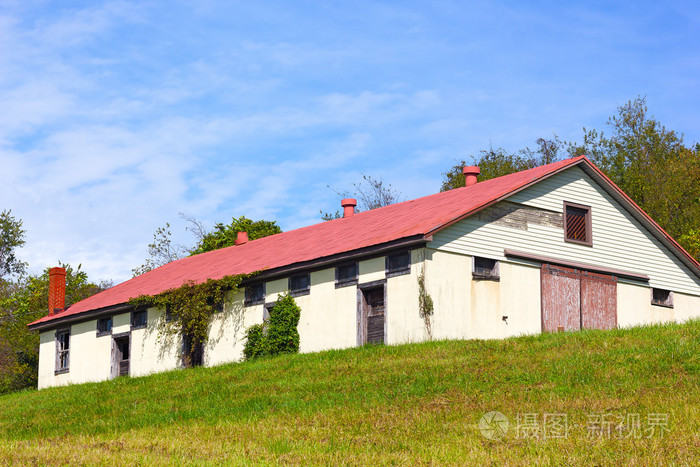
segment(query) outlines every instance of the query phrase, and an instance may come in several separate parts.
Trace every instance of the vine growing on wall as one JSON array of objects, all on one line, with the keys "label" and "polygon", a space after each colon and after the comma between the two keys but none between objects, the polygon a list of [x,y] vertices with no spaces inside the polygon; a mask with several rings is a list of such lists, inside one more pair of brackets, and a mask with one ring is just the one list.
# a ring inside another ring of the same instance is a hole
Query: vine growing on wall
[{"label": "vine growing on wall", "polygon": [[428,336],[432,341],[432,324],[431,319],[434,313],[434,306],[432,298],[426,290],[425,283],[425,276],[424,269],[422,269],[420,275],[418,276],[419,296],[419,315],[423,320]]},{"label": "vine growing on wall", "polygon": [[183,342],[183,362],[186,367],[198,366],[202,364],[204,345],[207,341],[212,317],[216,313],[222,311],[227,293],[237,291],[242,281],[250,275],[231,275],[216,280],[210,279],[202,283],[186,282],[180,287],[168,290],[155,295],[142,295],[132,299],[128,302],[134,306],[155,307],[166,311],[166,317],[158,322],[159,332],[169,336],[182,336]]}]

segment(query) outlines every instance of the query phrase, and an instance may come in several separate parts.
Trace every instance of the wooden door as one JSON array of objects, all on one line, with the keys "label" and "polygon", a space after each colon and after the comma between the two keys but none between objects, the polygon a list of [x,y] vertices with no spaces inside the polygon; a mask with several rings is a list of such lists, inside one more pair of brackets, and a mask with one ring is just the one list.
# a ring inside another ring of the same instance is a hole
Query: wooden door
[{"label": "wooden door", "polygon": [[363,291],[364,303],[363,302],[364,330],[364,343],[379,344],[384,343],[385,329],[385,314],[384,291],[384,287],[380,287]]},{"label": "wooden door", "polygon": [[616,304],[617,306],[617,282],[616,277],[584,271],[581,274],[581,327],[588,329],[613,329],[617,327]]},{"label": "wooden door", "polygon": [[115,337],[113,340],[113,349],[112,372],[117,374],[115,376],[128,376],[130,373],[130,336],[125,336],[123,337]]},{"label": "wooden door", "polygon": [[541,270],[542,332],[566,331],[582,329],[612,329],[617,327],[616,307],[617,303],[617,277],[547,264],[543,264]]},{"label": "wooden door", "polygon": [[116,378],[119,374],[118,368],[119,364],[118,359],[118,353],[116,341],[113,337],[112,341],[111,352],[111,359],[110,378],[112,379]]},{"label": "wooden door", "polygon": [[543,263],[541,270],[542,332],[549,332],[579,330],[581,326],[580,313],[580,276],[578,270]]}]

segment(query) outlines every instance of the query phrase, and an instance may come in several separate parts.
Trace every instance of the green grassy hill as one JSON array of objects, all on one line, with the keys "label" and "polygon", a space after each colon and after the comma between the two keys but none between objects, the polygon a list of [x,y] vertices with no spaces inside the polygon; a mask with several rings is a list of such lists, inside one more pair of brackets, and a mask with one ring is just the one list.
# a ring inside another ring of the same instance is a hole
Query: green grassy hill
[{"label": "green grassy hill", "polygon": [[[494,341],[446,341],[400,346],[382,346],[282,357],[216,367],[177,371],[152,376],[18,393],[0,397],[0,459],[9,463],[261,463],[324,464],[511,463],[604,464],[699,463],[700,454],[700,320],[688,323],[602,332],[561,333]],[[509,424],[495,422],[501,419],[481,418],[493,410],[502,413]]]}]

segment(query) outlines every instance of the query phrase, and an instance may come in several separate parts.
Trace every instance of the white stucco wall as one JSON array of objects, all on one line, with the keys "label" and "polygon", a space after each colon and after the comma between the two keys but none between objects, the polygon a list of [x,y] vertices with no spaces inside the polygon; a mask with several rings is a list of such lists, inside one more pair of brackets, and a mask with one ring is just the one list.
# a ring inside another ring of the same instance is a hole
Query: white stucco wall
[{"label": "white stucco wall", "polygon": [[424,265],[424,249],[416,249],[411,251],[411,264],[410,273],[387,278],[386,289],[385,315],[387,328],[386,337],[386,344],[396,344],[423,341],[428,337],[424,322],[419,314],[418,299],[418,278]]},{"label": "white stucco wall", "polygon": [[311,352],[337,348],[346,348],[354,346],[356,341],[356,286],[349,286],[335,289],[335,272],[333,268],[311,272],[311,290],[309,295],[294,298],[301,309],[300,321],[298,328],[300,336],[300,352]]},{"label": "white stucco wall", "polygon": [[674,306],[670,308],[651,304],[651,289],[643,284],[636,284],[620,282],[617,289],[618,327],[624,327],[669,322],[673,321],[680,322],[700,317],[700,297],[674,292],[673,297]]},{"label": "white stucco wall", "polygon": [[[90,320],[60,329],[70,328],[69,371],[65,373],[55,374],[56,366],[56,351],[55,330],[45,332],[40,334],[39,388],[50,386],[56,386],[108,379],[110,371],[111,345],[111,336],[96,337],[96,320]],[[103,359],[107,364],[103,364]]]},{"label": "white stucco wall", "polygon": [[[130,376],[139,376],[175,369],[181,367],[181,352],[182,342],[180,337],[159,335],[157,321],[164,318],[164,314],[156,308],[148,308],[148,323],[146,328],[136,329],[131,330],[131,353]],[[125,332],[129,330],[130,326],[127,321],[120,329]],[[130,314],[124,314],[119,317],[125,321],[130,318]],[[113,330],[114,335],[120,331]]]},{"label": "white stucco wall", "polygon": [[462,338],[500,338],[541,332],[540,294],[540,272],[538,267],[532,265],[512,263],[501,261],[499,265],[500,281],[472,279],[472,257],[446,251],[427,249],[426,288],[435,302],[435,310],[433,320],[433,337],[437,339]]},{"label": "white stucco wall", "polygon": [[225,304],[223,312],[213,316],[209,337],[205,350],[205,364],[211,366],[235,360],[235,356],[242,356],[244,342],[245,328],[262,322],[262,305],[250,307],[243,307],[244,292],[240,291],[234,294],[229,292],[228,300]]},{"label": "white stucco wall", "polygon": [[131,313],[122,313],[113,316],[113,326],[111,335],[97,336],[97,319],[89,320],[70,326],[70,338],[69,371],[65,373],[55,374],[55,330],[40,333],[39,388],[62,385],[106,380],[110,378],[112,359],[111,353],[113,336],[125,333],[131,333],[130,375],[137,376],[178,368],[180,364],[180,353],[181,343],[179,338],[162,339],[158,336],[156,321],[161,318],[161,313],[155,309],[148,309],[148,328],[131,329]]},{"label": "white stucco wall", "polygon": [[471,331],[471,320],[467,311],[471,297],[471,261],[469,256],[426,248],[425,286],[434,303],[434,314],[432,320],[433,339],[455,339],[467,337]]},{"label": "white stucco wall", "polygon": [[[298,328],[300,336],[300,351],[304,353],[352,347],[357,344],[357,312],[358,286],[354,285],[335,288],[335,267],[310,272],[310,294],[294,297],[301,310]],[[422,259],[422,250],[413,250],[411,273],[388,278],[387,282],[388,296],[386,314],[388,328],[387,343],[394,343],[421,340],[424,336],[424,326],[417,314],[417,273],[416,262]],[[237,310],[232,314],[243,317],[239,319],[225,313],[223,319],[217,317],[213,320],[206,355],[206,364],[215,364],[241,360],[246,327],[263,322],[264,304],[243,307],[243,293],[241,292],[225,307]],[[358,261],[358,285],[385,279],[385,256]],[[288,291],[288,278],[270,280],[265,283],[265,304],[274,303],[280,295]]]}]

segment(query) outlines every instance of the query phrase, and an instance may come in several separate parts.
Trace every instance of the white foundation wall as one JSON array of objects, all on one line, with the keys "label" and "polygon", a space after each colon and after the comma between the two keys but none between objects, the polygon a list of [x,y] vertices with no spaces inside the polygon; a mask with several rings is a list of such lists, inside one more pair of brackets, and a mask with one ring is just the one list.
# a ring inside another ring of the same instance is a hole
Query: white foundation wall
[{"label": "white foundation wall", "polygon": [[502,338],[519,335],[539,333],[541,329],[540,290],[540,272],[538,267],[501,261],[499,265],[500,277],[499,281],[487,280],[476,280],[472,278],[472,256],[431,249],[426,249],[426,272],[426,289],[433,299],[435,307],[432,326],[434,339],[487,338]]},{"label": "white foundation wall", "polygon": [[411,264],[410,273],[387,278],[385,299],[386,339],[386,344],[397,344],[422,341],[428,338],[426,327],[419,313],[418,277],[425,266],[425,249],[416,249],[411,251]]},{"label": "white foundation wall", "polygon": [[692,319],[696,319],[700,318],[700,297],[681,293],[674,293],[674,321],[683,322]]},{"label": "white foundation wall", "polygon": [[617,293],[618,327],[625,327],[672,322],[682,322],[692,319],[700,318],[700,297],[677,292],[673,292],[673,307],[660,306],[651,304],[651,291],[649,287],[641,284],[618,282]]},{"label": "white foundation wall", "polygon": [[180,353],[181,343],[179,338],[159,339],[156,323],[157,319],[162,319],[161,314],[157,309],[148,309],[148,327],[140,329],[130,329],[131,313],[114,314],[112,333],[97,337],[97,319],[89,320],[61,328],[70,330],[69,372],[55,374],[56,366],[56,343],[55,338],[56,330],[40,332],[40,351],[38,377],[38,385],[40,389],[46,387],[109,380],[112,366],[112,342],[114,334],[131,333],[130,375],[137,376],[178,368],[180,364]]},{"label": "white foundation wall", "polygon": [[[155,308],[148,308],[148,314],[147,327],[145,328],[131,330],[131,353],[130,376],[140,376],[180,368],[182,364],[181,357],[182,339],[178,336],[169,336],[161,335],[158,330],[158,320],[164,319],[164,313]],[[129,318],[130,314],[122,314],[121,319]],[[125,323],[123,329],[128,331],[129,325]],[[118,333],[114,329],[113,334]]]}]

